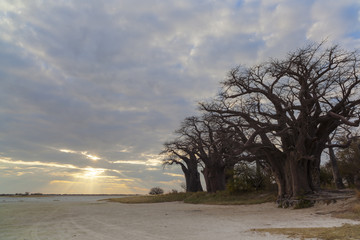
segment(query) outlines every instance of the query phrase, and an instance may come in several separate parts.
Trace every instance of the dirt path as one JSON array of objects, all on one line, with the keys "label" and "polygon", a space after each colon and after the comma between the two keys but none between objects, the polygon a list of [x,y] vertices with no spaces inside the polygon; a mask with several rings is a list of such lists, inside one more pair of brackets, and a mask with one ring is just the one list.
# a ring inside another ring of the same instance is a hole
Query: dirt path
[{"label": "dirt path", "polygon": [[67,240],[71,239],[86,240],[151,240],[167,239],[181,240],[196,239],[200,240],[225,239],[290,239],[286,237],[252,232],[250,229],[257,228],[282,227],[311,227],[338,226],[344,223],[357,223],[353,221],[333,218],[328,213],[335,209],[341,207],[341,202],[331,206],[319,206],[311,209],[293,210],[276,208],[274,204],[266,204],[246,206],[220,206],[196,205],[177,203],[143,204],[131,205],[105,202],[86,201],[82,202],[24,202],[0,203],[0,240],[16,239],[27,240],[60,239]]}]

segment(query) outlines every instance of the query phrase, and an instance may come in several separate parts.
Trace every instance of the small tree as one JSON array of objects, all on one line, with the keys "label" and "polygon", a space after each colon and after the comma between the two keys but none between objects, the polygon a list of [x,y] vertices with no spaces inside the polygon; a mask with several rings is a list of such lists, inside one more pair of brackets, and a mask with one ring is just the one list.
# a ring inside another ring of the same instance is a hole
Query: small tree
[{"label": "small tree", "polygon": [[358,139],[354,140],[349,147],[343,150],[339,151],[337,155],[338,157],[339,163],[338,161],[340,171],[349,186],[354,186],[360,189],[360,143]]},{"label": "small tree", "polygon": [[162,188],[158,187],[154,187],[150,189],[149,194],[152,195],[156,195],[163,194],[164,192],[164,190]]}]

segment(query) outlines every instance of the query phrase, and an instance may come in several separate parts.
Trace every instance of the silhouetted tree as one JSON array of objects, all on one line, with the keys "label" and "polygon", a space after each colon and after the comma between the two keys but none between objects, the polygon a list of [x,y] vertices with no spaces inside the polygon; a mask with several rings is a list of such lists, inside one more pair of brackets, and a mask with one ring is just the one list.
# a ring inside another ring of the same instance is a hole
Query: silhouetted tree
[{"label": "silhouetted tree", "polygon": [[196,156],[200,159],[203,164],[203,170],[202,170],[205,180],[208,193],[209,192],[214,192],[225,189],[225,164],[224,160],[221,155],[219,147],[219,139],[217,139],[216,134],[217,127],[215,122],[211,122],[210,118],[202,117],[190,117],[185,119],[180,130],[177,132],[190,140],[189,143],[191,143],[192,147],[195,151]]},{"label": "silhouetted tree", "polygon": [[249,68],[240,66],[230,71],[228,78],[223,83],[223,90],[216,101],[201,105],[204,110],[220,115],[224,119],[238,117],[239,130],[244,133],[243,146],[247,152],[255,156],[262,155],[270,166],[278,184],[278,195],[279,199],[295,197],[313,192],[320,188],[320,157],[329,139],[329,135],[341,125],[359,126],[359,57],[357,52],[349,52],[342,50],[337,46],[326,48],[321,44],[312,44],[289,54],[284,60],[274,60]]},{"label": "silhouetted tree", "polygon": [[201,184],[199,171],[198,170],[198,166],[199,160],[196,156],[192,145],[185,139],[178,138],[171,142],[166,142],[164,145],[164,150],[160,153],[165,156],[163,160],[163,166],[176,164],[181,166],[183,172],[185,177],[186,191],[191,192],[203,191]]},{"label": "silhouetted tree", "polygon": [[[237,160],[233,151],[237,149],[234,145],[236,142],[233,137],[232,131],[229,131],[229,126],[223,122],[209,114],[199,117],[189,117],[184,120],[180,128],[175,132],[178,136],[178,140],[165,144],[165,151],[163,152],[171,153],[168,158],[165,158],[165,164],[179,164],[183,162],[187,164],[187,168],[183,163],[183,170],[186,176],[191,163],[198,163],[203,167],[202,172],[204,176],[207,192],[213,192],[225,190],[227,177],[226,174],[226,169],[232,169]],[[187,176],[187,184],[191,182]],[[195,164],[191,167],[195,170]],[[195,181],[192,185],[196,186]]]}]

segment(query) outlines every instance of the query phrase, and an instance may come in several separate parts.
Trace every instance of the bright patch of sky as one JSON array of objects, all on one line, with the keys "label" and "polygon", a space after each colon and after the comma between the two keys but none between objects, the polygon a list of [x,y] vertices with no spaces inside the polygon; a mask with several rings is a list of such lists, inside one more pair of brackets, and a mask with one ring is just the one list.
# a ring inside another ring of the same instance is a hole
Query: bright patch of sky
[{"label": "bright patch of sky", "polygon": [[280,0],[172,1],[113,0],[103,1],[33,1],[15,0],[0,2],[0,192],[7,193],[26,192],[65,193],[146,193],[151,187],[160,186],[166,190],[179,189],[184,180],[180,169],[175,166],[163,170],[159,153],[162,149],[162,143],[171,139],[173,132],[184,118],[196,114],[196,102],[215,96],[228,71],[239,64],[248,65],[264,61],[271,57],[279,57],[311,41],[321,41],[327,38],[327,44],[339,44],[344,48],[352,50],[360,47],[360,3],[356,0],[339,1],[335,0],[287,1]]}]

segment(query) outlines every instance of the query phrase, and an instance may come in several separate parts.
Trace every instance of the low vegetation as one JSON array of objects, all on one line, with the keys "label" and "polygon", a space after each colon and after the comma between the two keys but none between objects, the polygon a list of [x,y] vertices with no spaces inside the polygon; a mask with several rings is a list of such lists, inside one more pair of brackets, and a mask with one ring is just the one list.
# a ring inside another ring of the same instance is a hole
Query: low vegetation
[{"label": "low vegetation", "polygon": [[151,203],[168,202],[181,201],[185,203],[200,204],[223,205],[237,205],[254,204],[258,204],[268,202],[273,202],[276,200],[276,196],[274,193],[262,192],[264,193],[257,192],[238,194],[230,194],[225,191],[214,193],[201,192],[193,193],[186,193],[182,192],[178,193],[172,193],[157,195],[149,195],[129,197],[108,199],[108,201],[114,202],[127,203]]},{"label": "low vegetation", "polygon": [[272,193],[264,192],[265,193],[257,192],[253,192],[238,194],[230,194],[225,191],[221,191],[223,192],[211,193],[201,192],[192,194],[183,201],[186,203],[200,204],[223,205],[240,205],[255,204],[259,204],[267,202],[275,202],[276,198],[276,194]]},{"label": "low vegetation", "polygon": [[268,232],[272,234],[280,234],[287,235],[291,238],[302,238],[300,239],[309,238],[314,239],[333,240],[337,239],[348,240],[359,239],[360,235],[360,224],[356,225],[345,224],[339,227],[327,228],[278,228],[260,229],[256,229],[257,232]]},{"label": "low vegetation", "polygon": [[338,218],[343,218],[347,219],[360,220],[360,191],[356,191],[357,200],[352,204],[351,205],[347,210],[337,213],[336,213],[332,215]]},{"label": "low vegetation", "polygon": [[[338,239],[347,240],[360,239],[360,224],[353,225],[345,224],[339,227],[325,228],[276,228],[258,229],[254,229],[254,231],[261,232],[267,232],[273,234],[280,234],[287,235],[291,238],[299,238],[303,239],[308,238],[312,238],[327,240],[333,240]],[[339,213],[334,214],[335,217],[346,218],[356,220],[360,220],[360,191],[357,191],[357,199],[350,205],[348,209]]]},{"label": "low vegetation", "polygon": [[157,195],[165,193],[164,192],[164,190],[159,187],[155,187],[151,188],[151,189],[149,193],[151,195]]},{"label": "low vegetation", "polygon": [[148,203],[172,202],[179,201],[184,201],[184,200],[188,194],[189,193],[170,193],[168,194],[150,195],[130,196],[132,197],[115,198],[107,199],[108,201],[113,202],[125,203],[129,204]]}]

